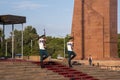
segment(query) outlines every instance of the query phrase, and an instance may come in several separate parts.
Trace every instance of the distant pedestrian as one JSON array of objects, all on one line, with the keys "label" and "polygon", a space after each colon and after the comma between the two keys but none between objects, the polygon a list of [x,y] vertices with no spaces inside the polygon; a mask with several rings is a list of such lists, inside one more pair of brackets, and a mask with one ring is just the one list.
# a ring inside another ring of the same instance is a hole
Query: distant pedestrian
[{"label": "distant pedestrian", "polygon": [[43,36],[40,36],[38,41],[40,52],[40,60],[41,68],[44,68],[43,60],[45,60],[48,56],[48,54],[46,50],[46,39],[45,35],[41,35]]},{"label": "distant pedestrian", "polygon": [[73,37],[70,37],[68,42],[67,43],[68,56],[68,61],[69,67],[72,67],[71,61],[76,55],[74,51],[73,50],[73,45],[74,45],[73,41]]},{"label": "distant pedestrian", "polygon": [[89,55],[88,60],[90,67],[92,64],[92,57],[93,56]]}]

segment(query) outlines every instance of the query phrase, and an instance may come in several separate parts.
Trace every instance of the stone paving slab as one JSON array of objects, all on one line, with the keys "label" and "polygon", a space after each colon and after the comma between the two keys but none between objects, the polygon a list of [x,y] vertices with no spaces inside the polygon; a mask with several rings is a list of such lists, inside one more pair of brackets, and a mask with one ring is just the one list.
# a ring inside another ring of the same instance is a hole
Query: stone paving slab
[{"label": "stone paving slab", "polygon": [[74,67],[73,68],[80,71],[88,74],[97,78],[101,80],[120,80],[120,71],[112,71],[104,69],[100,69],[99,67],[84,65],[74,65]]},{"label": "stone paving slab", "polygon": [[40,66],[33,64],[30,62],[26,62],[28,63],[24,62],[23,63],[21,62],[0,62],[0,66],[1,64],[0,69],[0,80],[68,80],[70,79],[66,78],[63,76],[49,70],[45,69],[41,69]]}]

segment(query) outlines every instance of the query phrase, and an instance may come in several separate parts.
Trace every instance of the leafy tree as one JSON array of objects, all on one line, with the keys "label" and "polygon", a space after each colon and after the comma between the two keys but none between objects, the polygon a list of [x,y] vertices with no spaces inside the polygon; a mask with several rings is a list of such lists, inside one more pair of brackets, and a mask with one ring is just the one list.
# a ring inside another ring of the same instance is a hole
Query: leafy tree
[{"label": "leafy tree", "polygon": [[38,53],[38,43],[37,45],[38,36],[36,30],[36,29],[31,26],[27,26],[24,31],[23,34],[24,32],[24,55],[38,55],[39,51]]},{"label": "leafy tree", "polygon": [[120,34],[118,34],[118,55],[120,58]]},{"label": "leafy tree", "polygon": [[2,36],[2,29],[0,27],[0,39]]},{"label": "leafy tree", "polygon": [[14,43],[15,51],[14,49],[15,54],[21,53],[21,39],[22,41],[21,36],[21,31],[15,30],[14,33],[15,37],[14,35]]},{"label": "leafy tree", "polygon": [[2,53],[2,40],[1,42],[2,38],[2,29],[0,27],[0,56]]},{"label": "leafy tree", "polygon": [[[33,55],[31,54],[35,55],[38,54],[37,39],[38,35],[37,34],[36,29],[31,26],[27,26],[23,32],[23,54],[26,56]],[[21,39],[22,41],[21,37],[22,31],[16,30],[14,30],[14,45],[15,49],[14,50],[14,54],[22,53],[21,52]],[[11,48],[12,44],[11,43],[12,37],[11,36],[6,40],[9,45],[8,46],[8,55],[11,55],[12,51],[11,53]]]},{"label": "leafy tree", "polygon": [[[35,28],[31,26],[28,26],[24,29],[23,34],[23,52],[24,56],[37,55],[39,55],[39,51],[38,40],[39,35],[37,33]],[[68,39],[68,34],[65,38],[65,42],[64,42],[64,38],[55,37],[49,36],[45,37],[47,38],[47,44],[46,42],[47,48],[47,50],[49,54],[50,56],[51,54],[52,58],[56,58],[59,54],[62,56],[64,56],[64,43],[66,44],[66,43]],[[22,53],[21,52],[21,37],[22,31],[20,30],[14,30],[14,45],[15,49],[14,50],[14,54]],[[10,55],[11,57],[12,51],[12,47],[11,49],[12,43],[12,36],[11,36],[7,39],[6,40],[8,44],[8,55]],[[65,51],[67,51],[66,48],[65,46]],[[11,33],[12,35],[12,32]]]},{"label": "leafy tree", "polygon": [[[47,39],[48,45],[47,43],[48,51],[52,57],[56,58],[59,53],[62,57],[63,56],[64,50],[64,39],[58,38],[54,38],[56,37],[52,38],[50,39],[52,40]],[[51,50],[50,51],[50,49],[51,49]]]},{"label": "leafy tree", "polygon": [[[64,38],[54,37],[48,36],[47,39],[47,50],[49,54],[49,56],[50,54],[52,58],[55,58],[59,55],[61,55],[63,58],[64,54],[64,47],[65,49],[65,51],[67,51],[66,47],[66,43],[68,40],[68,36],[67,36]],[[66,56],[67,58],[67,56],[65,53]],[[65,41],[65,42],[64,43],[64,41]],[[65,47],[64,46],[65,44]],[[66,53],[68,52],[65,52]]]}]

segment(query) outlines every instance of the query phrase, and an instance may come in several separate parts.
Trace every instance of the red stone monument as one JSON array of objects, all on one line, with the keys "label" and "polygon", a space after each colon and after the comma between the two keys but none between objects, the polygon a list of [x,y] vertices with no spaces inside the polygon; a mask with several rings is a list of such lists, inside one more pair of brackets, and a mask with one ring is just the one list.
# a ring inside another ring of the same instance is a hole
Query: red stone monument
[{"label": "red stone monument", "polygon": [[74,0],[74,10],[73,17],[72,30],[71,35],[74,36],[74,51],[75,51],[77,55],[76,59],[78,60],[83,59],[87,59],[89,55],[93,55],[91,56],[95,59],[107,59],[116,58],[118,56],[117,47],[117,0]]}]

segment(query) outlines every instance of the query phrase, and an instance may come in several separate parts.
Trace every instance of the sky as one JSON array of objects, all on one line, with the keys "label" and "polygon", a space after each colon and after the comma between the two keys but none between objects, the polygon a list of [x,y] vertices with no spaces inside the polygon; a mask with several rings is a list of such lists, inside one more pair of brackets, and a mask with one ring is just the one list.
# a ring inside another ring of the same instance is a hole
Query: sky
[{"label": "sky", "polygon": [[[26,16],[26,19],[27,21],[24,25],[24,29],[27,26],[34,26],[32,27],[36,28],[38,34],[41,35],[44,33],[44,29],[46,30],[46,34],[49,36],[53,36],[62,37],[67,36],[65,35],[70,34],[72,25],[73,8],[74,4],[74,0],[0,0],[0,15],[11,14],[13,15]],[[5,34],[6,36],[10,36],[10,35],[11,30],[12,32],[11,25],[5,27]],[[118,31],[120,34],[120,14],[118,14]],[[15,25],[15,29],[21,30],[22,28],[20,24],[19,25]],[[118,0],[118,13],[120,13],[120,0]],[[3,26],[1,25],[0,25],[1,28]]]}]

